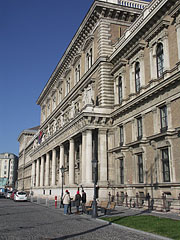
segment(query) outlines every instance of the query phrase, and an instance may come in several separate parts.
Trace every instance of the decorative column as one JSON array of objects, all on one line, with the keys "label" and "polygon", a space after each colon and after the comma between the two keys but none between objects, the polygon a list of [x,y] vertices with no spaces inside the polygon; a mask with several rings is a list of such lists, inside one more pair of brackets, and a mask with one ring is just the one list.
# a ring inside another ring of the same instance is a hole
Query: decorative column
[{"label": "decorative column", "polygon": [[143,139],[146,139],[146,129],[147,125],[145,123],[146,117],[145,119],[146,115],[144,114],[142,114],[142,131],[143,137],[142,135]]},{"label": "decorative column", "polygon": [[59,184],[62,184],[62,178],[60,169],[62,166],[65,167],[64,164],[64,146],[62,143],[60,146],[60,155],[59,170]]},{"label": "decorative column", "polygon": [[40,186],[39,185],[39,181],[40,171],[40,160],[38,157],[37,161],[36,170],[36,187]]},{"label": "decorative column", "polygon": [[44,158],[46,157],[42,156],[41,159],[41,164],[40,177],[40,185],[41,187],[44,186],[44,163],[45,159]]},{"label": "decorative column", "polygon": [[36,165],[35,167],[35,161],[33,161],[32,164],[32,183],[31,187],[35,187],[35,169]]},{"label": "decorative column", "polygon": [[99,151],[98,152],[98,158],[100,165],[100,178],[99,178],[101,183],[106,183],[107,181],[107,167],[108,169],[107,162],[107,134],[106,136],[107,130],[105,129],[99,129],[98,134],[98,147]]},{"label": "decorative column", "polygon": [[56,149],[53,149],[52,152],[52,186],[54,186],[56,182]]},{"label": "decorative column", "polygon": [[151,80],[153,80],[157,78],[157,69],[155,68],[154,59],[156,55],[154,53],[155,49],[154,51],[153,46],[151,46],[149,51],[150,57],[150,66]]},{"label": "decorative column", "polygon": [[168,127],[168,131],[173,131],[172,117],[171,106],[171,102],[167,102],[166,104],[167,108],[167,117]]},{"label": "decorative column", "polygon": [[70,139],[70,143],[69,154],[69,184],[74,184],[75,176],[75,158],[74,143],[74,139]]},{"label": "decorative column", "polygon": [[169,50],[168,37],[168,33],[165,33],[165,35],[163,39],[164,49],[164,69],[165,71],[170,69],[170,64],[169,59],[170,61],[169,54]]},{"label": "decorative column", "polygon": [[136,141],[137,139],[137,131],[135,119],[132,119],[131,123],[132,129],[132,141]]},{"label": "decorative column", "polygon": [[130,71],[130,95],[135,93],[135,76],[134,67],[134,63],[130,63],[129,65]]},{"label": "decorative column", "polygon": [[92,130],[87,130],[86,133],[86,182],[87,184],[91,184],[92,182]]},{"label": "decorative column", "polygon": [[116,76],[114,80],[114,103],[117,104],[118,104],[118,80],[119,76]]},{"label": "decorative column", "polygon": [[45,186],[49,186],[49,169],[50,159],[50,155],[48,152],[46,155],[46,165],[45,178]]},{"label": "decorative column", "polygon": [[141,50],[140,57],[139,56],[140,64],[140,86],[143,87],[146,85],[145,80],[145,72],[144,68],[145,70],[144,63],[144,52],[145,51]]},{"label": "decorative column", "polygon": [[153,121],[154,133],[155,134],[159,133],[160,129],[160,124],[159,123],[160,119],[159,121],[157,110],[158,110],[156,106],[153,110],[152,108],[153,117]]},{"label": "decorative column", "polygon": [[177,36],[177,40],[178,54],[178,59],[180,62],[180,14],[176,19],[176,26]]},{"label": "decorative column", "polygon": [[82,132],[82,184],[86,182],[86,132],[84,132],[86,131]]}]

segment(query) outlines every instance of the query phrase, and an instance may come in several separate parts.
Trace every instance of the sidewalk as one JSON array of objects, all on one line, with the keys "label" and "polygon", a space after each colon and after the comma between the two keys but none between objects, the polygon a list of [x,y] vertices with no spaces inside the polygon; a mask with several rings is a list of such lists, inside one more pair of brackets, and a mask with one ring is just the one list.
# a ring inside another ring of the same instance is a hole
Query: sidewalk
[{"label": "sidewalk", "polygon": [[[116,206],[114,211],[112,211],[112,213],[108,215],[103,215],[105,214],[100,212],[102,211],[98,211],[98,217],[96,218],[100,218],[106,216],[119,216],[123,217],[127,216],[144,215],[151,215],[164,218],[168,218],[176,220],[180,220],[180,214],[176,213],[168,212],[164,212],[152,211],[147,209],[141,208],[132,208],[121,206]],[[46,199],[42,199],[36,203],[39,204],[43,206],[48,206],[46,207],[53,208],[59,210],[61,210],[63,213],[64,209],[62,208],[60,208],[60,203],[58,200],[57,204],[57,208],[55,208],[55,202],[54,200],[48,201],[48,205],[45,200]],[[74,208],[73,206],[72,209],[73,214],[75,214],[76,210],[75,206]],[[91,217],[91,215],[83,214],[90,217]],[[81,212],[81,207],[80,210]]]},{"label": "sidewalk", "polygon": [[[164,218],[168,218],[176,220],[180,220],[180,215],[176,213],[166,212],[161,212],[148,210],[141,208],[131,208],[120,206],[116,206],[115,210],[109,215],[107,216],[122,216],[122,217],[126,216],[143,215],[151,215],[160,217]],[[104,215],[98,211],[98,217],[103,217]]]}]

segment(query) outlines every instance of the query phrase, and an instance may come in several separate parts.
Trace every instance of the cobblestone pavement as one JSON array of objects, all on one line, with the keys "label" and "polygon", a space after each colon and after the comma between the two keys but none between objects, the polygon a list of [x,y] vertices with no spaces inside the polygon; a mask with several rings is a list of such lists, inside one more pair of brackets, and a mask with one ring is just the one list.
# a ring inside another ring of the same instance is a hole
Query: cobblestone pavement
[{"label": "cobblestone pavement", "polygon": [[35,239],[44,240],[50,240],[73,239],[87,239],[85,240],[94,239],[92,240],[101,239],[110,239],[114,240],[116,239],[129,240],[134,239],[141,240],[166,239],[157,236],[143,233],[139,231],[128,229],[124,227],[112,225],[101,220],[97,220],[93,219],[89,216],[85,215],[78,215],[74,214],[65,216],[63,213],[63,209],[59,208],[55,209],[54,206],[48,207],[28,202],[15,202],[11,200],[7,199],[0,199],[0,240],[25,240],[37,240]]}]

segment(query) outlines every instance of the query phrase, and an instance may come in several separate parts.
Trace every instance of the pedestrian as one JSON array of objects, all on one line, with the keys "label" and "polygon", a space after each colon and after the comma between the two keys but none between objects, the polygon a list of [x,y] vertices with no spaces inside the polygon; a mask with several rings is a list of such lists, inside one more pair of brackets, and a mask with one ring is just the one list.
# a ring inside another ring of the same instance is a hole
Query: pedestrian
[{"label": "pedestrian", "polygon": [[71,214],[72,214],[71,207],[71,202],[72,198],[70,196],[70,192],[68,190],[68,193],[70,200],[68,208],[68,213]]},{"label": "pedestrian", "polygon": [[64,211],[64,215],[67,215],[68,211],[68,207],[70,202],[70,195],[68,194],[68,190],[66,190],[64,196],[63,197]]},{"label": "pedestrian", "polygon": [[86,207],[85,209],[86,199],[86,192],[85,194],[84,190],[82,190],[82,214],[85,213],[86,213]]},{"label": "pedestrian", "polygon": [[75,196],[75,205],[77,210],[76,214],[79,214],[79,208],[81,200],[81,196],[78,190],[77,193]]}]

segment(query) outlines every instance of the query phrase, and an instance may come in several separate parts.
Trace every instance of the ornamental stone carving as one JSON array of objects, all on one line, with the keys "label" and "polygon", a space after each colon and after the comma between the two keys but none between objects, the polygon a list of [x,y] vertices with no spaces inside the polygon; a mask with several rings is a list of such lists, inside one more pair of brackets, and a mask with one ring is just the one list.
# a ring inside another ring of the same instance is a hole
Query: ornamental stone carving
[{"label": "ornamental stone carving", "polygon": [[75,104],[73,100],[71,106],[70,117],[71,119],[74,118],[76,111]]},{"label": "ornamental stone carving", "polygon": [[93,91],[92,85],[89,84],[87,88],[84,89],[83,97],[82,102],[83,102],[83,106],[87,105],[88,104],[92,104],[90,105],[94,104],[94,89]]}]

